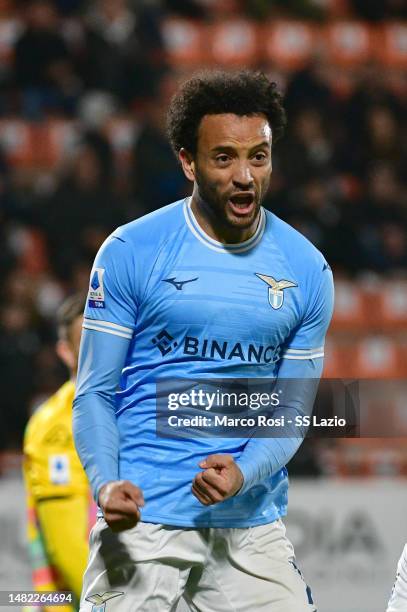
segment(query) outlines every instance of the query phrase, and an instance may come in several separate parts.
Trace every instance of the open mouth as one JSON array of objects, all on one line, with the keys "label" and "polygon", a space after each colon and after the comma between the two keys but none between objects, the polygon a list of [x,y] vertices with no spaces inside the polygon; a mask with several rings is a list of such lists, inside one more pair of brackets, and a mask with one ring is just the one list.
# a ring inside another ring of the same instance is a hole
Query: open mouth
[{"label": "open mouth", "polygon": [[252,212],[255,203],[254,194],[250,192],[235,194],[229,198],[229,203],[231,208],[235,215],[246,215]]}]

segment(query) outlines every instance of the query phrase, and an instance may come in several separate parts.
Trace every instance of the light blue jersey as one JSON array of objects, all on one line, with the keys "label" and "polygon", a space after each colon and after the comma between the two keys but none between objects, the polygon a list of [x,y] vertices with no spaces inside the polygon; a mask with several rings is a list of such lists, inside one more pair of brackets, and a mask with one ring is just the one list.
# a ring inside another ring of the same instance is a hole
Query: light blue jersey
[{"label": "light blue jersey", "polygon": [[[74,428],[76,444],[96,497],[101,486],[109,480],[127,479],[142,489],[146,501],[141,513],[143,521],[189,527],[245,527],[271,522],[286,513],[288,481],[285,465],[299,447],[300,439],[253,439],[204,437],[193,439],[169,439],[156,436],[156,380],[162,378],[203,379],[218,378],[320,377],[322,367],[324,337],[332,314],[333,288],[331,271],[320,252],[298,232],[271,213],[262,209],[257,231],[246,243],[224,245],[207,236],[196,222],[188,199],[165,207],[118,229],[105,241],[96,258],[92,272],[82,340],[76,399],[74,405]],[[229,453],[236,459],[244,476],[244,485],[237,495],[221,503],[205,508],[191,493],[191,483],[200,470],[198,463],[213,453]]]}]

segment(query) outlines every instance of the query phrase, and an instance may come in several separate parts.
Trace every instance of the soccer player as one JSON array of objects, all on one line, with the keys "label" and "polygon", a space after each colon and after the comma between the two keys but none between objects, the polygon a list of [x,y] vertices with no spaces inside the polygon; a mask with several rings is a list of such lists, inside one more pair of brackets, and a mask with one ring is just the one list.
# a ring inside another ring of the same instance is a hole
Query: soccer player
[{"label": "soccer player", "polygon": [[260,205],[268,190],[272,169],[272,145],[283,131],[285,116],[276,87],[261,73],[205,72],[186,81],[170,103],[167,133],[185,174],[193,184],[192,195],[115,230],[100,248],[92,271],[82,337],[77,392],[74,402],[74,433],[76,445],[102,513],[91,535],[90,561],[85,574],[81,611],[106,603],[106,611],[173,612],[182,594],[193,610],[204,612],[314,612],[312,596],[296,565],[293,549],[280,518],[286,514],[288,485],[286,465],[300,445],[301,437],[269,438],[253,437],[220,439],[208,435],[184,440],[156,435],[156,382],[161,379],[274,378],[317,378],[321,375],[324,339],[333,309],[332,272],[323,257],[302,235]]},{"label": "soccer player", "polygon": [[[37,591],[71,590],[79,602],[82,586],[82,580],[88,557],[88,537],[93,505],[86,475],[75,450],[72,433],[72,407],[85,299],[85,295],[74,295],[63,303],[58,314],[58,340],[56,348],[58,355],[70,371],[70,379],[32,415],[27,426],[24,441],[24,473],[27,490],[30,550],[30,555],[33,566],[33,583]],[[63,606],[64,611],[78,608]]]},{"label": "soccer player", "polygon": [[392,592],[386,612],[407,612],[407,545],[406,545],[399,560],[397,568],[396,580]]}]

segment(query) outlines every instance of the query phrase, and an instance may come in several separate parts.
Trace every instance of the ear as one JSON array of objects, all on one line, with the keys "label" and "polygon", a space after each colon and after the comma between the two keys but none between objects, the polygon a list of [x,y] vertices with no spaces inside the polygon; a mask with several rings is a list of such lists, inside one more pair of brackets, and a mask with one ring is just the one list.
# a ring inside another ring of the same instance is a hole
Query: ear
[{"label": "ear", "polygon": [[75,364],[75,357],[72,349],[69,343],[65,340],[59,340],[56,345],[56,351],[58,356],[61,360],[67,367],[70,371],[74,368]]},{"label": "ear", "polygon": [[192,156],[185,148],[181,148],[179,152],[179,159],[181,163],[185,176],[191,181],[195,181],[195,164],[194,160]]}]

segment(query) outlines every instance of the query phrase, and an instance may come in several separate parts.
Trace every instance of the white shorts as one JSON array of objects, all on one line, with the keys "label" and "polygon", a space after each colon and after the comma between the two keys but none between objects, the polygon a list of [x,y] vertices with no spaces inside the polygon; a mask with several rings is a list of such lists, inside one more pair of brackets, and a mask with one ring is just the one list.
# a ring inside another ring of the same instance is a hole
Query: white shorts
[{"label": "white shorts", "polygon": [[116,534],[109,528],[103,518],[99,518],[91,533],[89,563],[85,573],[80,612],[175,612],[179,601],[183,596],[192,612],[316,612],[309,589],[296,565],[293,548],[285,534],[285,527],[281,519],[269,524],[247,528],[205,528],[199,529],[174,527],[148,523],[140,523],[132,529]]}]

